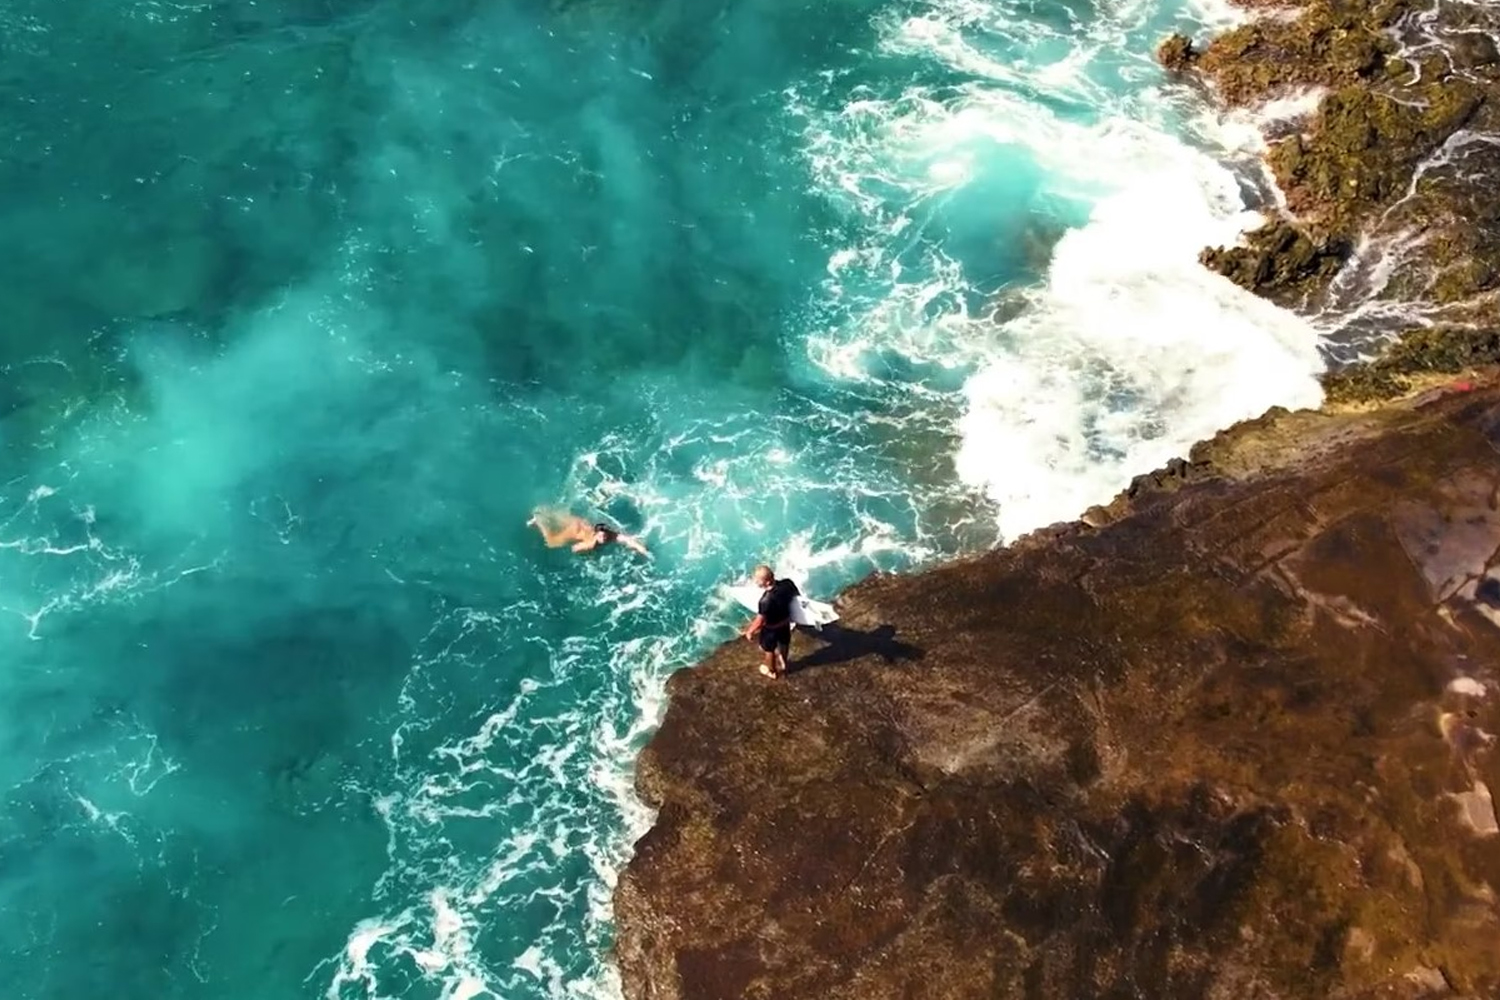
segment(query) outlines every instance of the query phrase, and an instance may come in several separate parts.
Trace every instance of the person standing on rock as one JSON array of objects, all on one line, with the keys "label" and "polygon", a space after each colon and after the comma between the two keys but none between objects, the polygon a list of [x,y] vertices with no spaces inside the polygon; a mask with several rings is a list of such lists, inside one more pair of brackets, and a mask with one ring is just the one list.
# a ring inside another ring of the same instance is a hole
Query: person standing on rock
[{"label": "person standing on rock", "polygon": [[770,566],[762,565],[755,567],[753,579],[763,592],[758,605],[758,613],[741,634],[748,641],[758,640],[765,659],[758,670],[768,678],[780,678],[786,674],[789,658],[792,624],[792,601],[801,594],[795,583],[788,579],[777,580]]}]

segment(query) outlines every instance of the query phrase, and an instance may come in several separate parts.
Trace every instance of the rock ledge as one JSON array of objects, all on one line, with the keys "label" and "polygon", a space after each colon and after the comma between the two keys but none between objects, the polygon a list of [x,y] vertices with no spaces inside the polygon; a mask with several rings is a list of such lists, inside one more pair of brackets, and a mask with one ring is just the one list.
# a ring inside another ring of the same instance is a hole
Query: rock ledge
[{"label": "rock ledge", "polygon": [[1144,485],[1111,506],[1103,527],[1063,524],[1002,550],[907,577],[875,576],[845,594],[843,634],[799,639],[802,668],[781,684],[764,683],[745,644],[728,645],[670,681],[671,710],[638,763],[638,789],[660,812],[617,887],[618,959],[632,1000],[915,997],[1401,998],[1500,995],[1500,839],[1491,790],[1500,786],[1494,741],[1500,722],[1500,387],[1493,374],[1365,412],[1272,414],[1205,444],[1193,475],[1172,487]]}]

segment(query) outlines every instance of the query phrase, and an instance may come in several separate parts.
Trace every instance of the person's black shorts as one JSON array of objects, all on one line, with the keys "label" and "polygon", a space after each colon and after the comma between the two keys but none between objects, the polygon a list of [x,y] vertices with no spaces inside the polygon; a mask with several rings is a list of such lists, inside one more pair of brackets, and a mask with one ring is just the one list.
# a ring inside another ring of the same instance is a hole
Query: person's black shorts
[{"label": "person's black shorts", "polygon": [[763,628],[758,635],[760,648],[764,651],[769,653],[779,649],[785,657],[788,653],[791,639],[791,631],[790,627],[773,630]]}]

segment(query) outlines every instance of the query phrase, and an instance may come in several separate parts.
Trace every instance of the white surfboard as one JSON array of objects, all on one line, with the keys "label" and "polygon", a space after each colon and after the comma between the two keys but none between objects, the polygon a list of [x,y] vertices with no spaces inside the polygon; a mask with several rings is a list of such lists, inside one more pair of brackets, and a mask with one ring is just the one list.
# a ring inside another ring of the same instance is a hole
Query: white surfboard
[{"label": "white surfboard", "polygon": [[[798,596],[792,600],[791,619],[794,624],[819,630],[824,626],[838,620],[838,615],[830,604],[809,599],[804,596]],[[742,585],[726,586],[725,590],[733,599],[752,612],[758,612],[760,599],[763,592],[761,588],[752,583]]]}]

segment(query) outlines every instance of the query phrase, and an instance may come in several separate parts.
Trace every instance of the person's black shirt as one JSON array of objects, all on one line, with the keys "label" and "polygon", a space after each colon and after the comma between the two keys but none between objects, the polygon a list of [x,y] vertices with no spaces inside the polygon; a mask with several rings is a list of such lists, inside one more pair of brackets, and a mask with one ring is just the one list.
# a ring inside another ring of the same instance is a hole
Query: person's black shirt
[{"label": "person's black shirt", "polygon": [[788,579],[775,580],[771,586],[763,592],[758,605],[758,611],[764,620],[764,627],[780,630],[788,627],[790,622],[792,602],[800,593],[794,582]]}]

